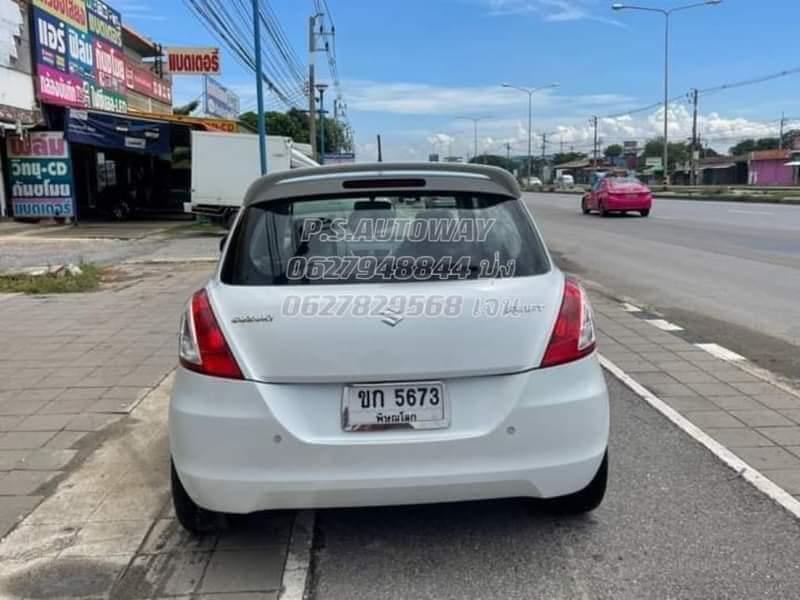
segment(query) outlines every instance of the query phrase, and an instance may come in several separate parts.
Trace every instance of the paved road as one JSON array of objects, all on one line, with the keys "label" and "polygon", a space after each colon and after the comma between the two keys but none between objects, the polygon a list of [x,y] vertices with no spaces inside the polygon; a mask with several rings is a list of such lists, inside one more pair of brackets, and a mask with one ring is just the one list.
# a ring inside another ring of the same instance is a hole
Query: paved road
[{"label": "paved road", "polygon": [[514,501],[419,507],[319,511],[314,599],[333,600],[430,598],[434,599],[541,598],[551,600],[732,599],[794,599],[800,586],[800,524],[755,490],[616,381],[609,381],[612,403],[612,426],[610,490],[605,504],[589,518],[564,519],[529,510],[523,501]]},{"label": "paved road", "polygon": [[776,371],[800,379],[797,347],[800,340],[800,206],[657,200],[651,218],[582,216],[577,195],[528,194],[527,199],[549,245],[567,267],[620,293],[634,297],[659,310],[707,341],[721,343]]}]

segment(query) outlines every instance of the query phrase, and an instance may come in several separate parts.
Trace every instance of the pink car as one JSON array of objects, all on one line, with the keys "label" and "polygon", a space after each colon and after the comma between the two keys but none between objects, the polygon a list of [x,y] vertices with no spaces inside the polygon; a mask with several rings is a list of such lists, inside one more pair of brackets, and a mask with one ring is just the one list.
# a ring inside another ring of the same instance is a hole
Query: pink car
[{"label": "pink car", "polygon": [[642,217],[647,217],[650,213],[652,206],[652,194],[649,188],[634,177],[618,177],[608,176],[600,179],[595,183],[591,190],[584,195],[582,201],[582,210],[585,215],[597,210],[601,216],[607,216],[612,212],[624,213],[629,212],[639,212]]}]

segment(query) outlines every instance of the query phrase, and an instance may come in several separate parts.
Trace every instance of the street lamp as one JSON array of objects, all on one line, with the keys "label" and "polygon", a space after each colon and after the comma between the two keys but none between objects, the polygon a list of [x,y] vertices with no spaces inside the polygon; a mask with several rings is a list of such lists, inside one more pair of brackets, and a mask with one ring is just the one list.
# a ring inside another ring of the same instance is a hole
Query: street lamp
[{"label": "street lamp", "polygon": [[528,124],[528,144],[527,175],[527,179],[529,182],[531,176],[532,160],[532,97],[534,93],[542,90],[560,87],[558,83],[554,83],[544,86],[536,88],[530,88],[518,87],[504,82],[501,87],[517,90],[527,94],[529,99]]},{"label": "street lamp", "polygon": [[324,94],[329,85],[322,83],[315,85],[320,94],[320,150],[319,155],[321,165],[325,164],[325,121],[324,98]]},{"label": "street lamp", "polygon": [[483,120],[485,120],[489,117],[470,117],[462,116],[456,118],[459,120],[463,120],[472,121],[474,125],[474,157],[477,161],[478,151],[478,123]]},{"label": "street lamp", "polygon": [[706,1],[667,9],[629,5],[621,3],[614,3],[611,8],[616,11],[627,10],[635,10],[660,13],[665,16],[665,34],[664,89],[664,136],[663,165],[665,186],[669,186],[668,157],[669,159],[668,146],[669,106],[669,48],[670,18],[673,13],[703,6],[720,4],[723,0],[704,0]]}]

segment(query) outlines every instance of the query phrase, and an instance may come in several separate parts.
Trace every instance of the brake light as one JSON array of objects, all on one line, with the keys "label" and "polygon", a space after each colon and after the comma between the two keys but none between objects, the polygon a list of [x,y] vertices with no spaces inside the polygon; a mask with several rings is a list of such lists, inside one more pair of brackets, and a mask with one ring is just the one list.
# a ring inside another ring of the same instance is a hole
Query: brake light
[{"label": "brake light", "polygon": [[542,362],[541,367],[545,368],[572,362],[590,354],[596,349],[596,337],[591,306],[582,287],[573,279],[567,278],[565,282],[563,298],[559,314],[550,340]]},{"label": "brake light", "polygon": [[244,379],[241,371],[230,349],[211,307],[207,292],[203,289],[194,294],[182,320],[179,344],[180,363],[184,367],[195,372],[211,376],[233,379]]}]

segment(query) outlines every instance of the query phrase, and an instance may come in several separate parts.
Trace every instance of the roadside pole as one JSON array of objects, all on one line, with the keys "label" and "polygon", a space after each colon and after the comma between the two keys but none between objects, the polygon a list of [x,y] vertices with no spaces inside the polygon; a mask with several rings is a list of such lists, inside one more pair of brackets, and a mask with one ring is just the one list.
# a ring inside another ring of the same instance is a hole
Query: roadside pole
[{"label": "roadside pole", "polygon": [[691,185],[693,186],[697,185],[697,171],[699,152],[697,130],[698,113],[699,93],[698,89],[693,89],[690,94],[693,105],[693,125],[692,134],[691,157]]},{"label": "roadside pole", "polygon": [[315,38],[315,28],[317,15],[314,15],[309,18],[309,79],[308,86],[309,108],[309,129],[310,141],[312,149],[312,156],[316,158],[317,154],[316,121],[316,102],[315,59],[316,45]]},{"label": "roadside pole", "polygon": [[252,4],[253,8],[254,31],[255,53],[255,61],[257,96],[258,128],[260,159],[260,168],[262,176],[267,174],[268,165],[267,152],[266,127],[264,109],[263,84],[261,43],[259,0],[253,0]]}]

